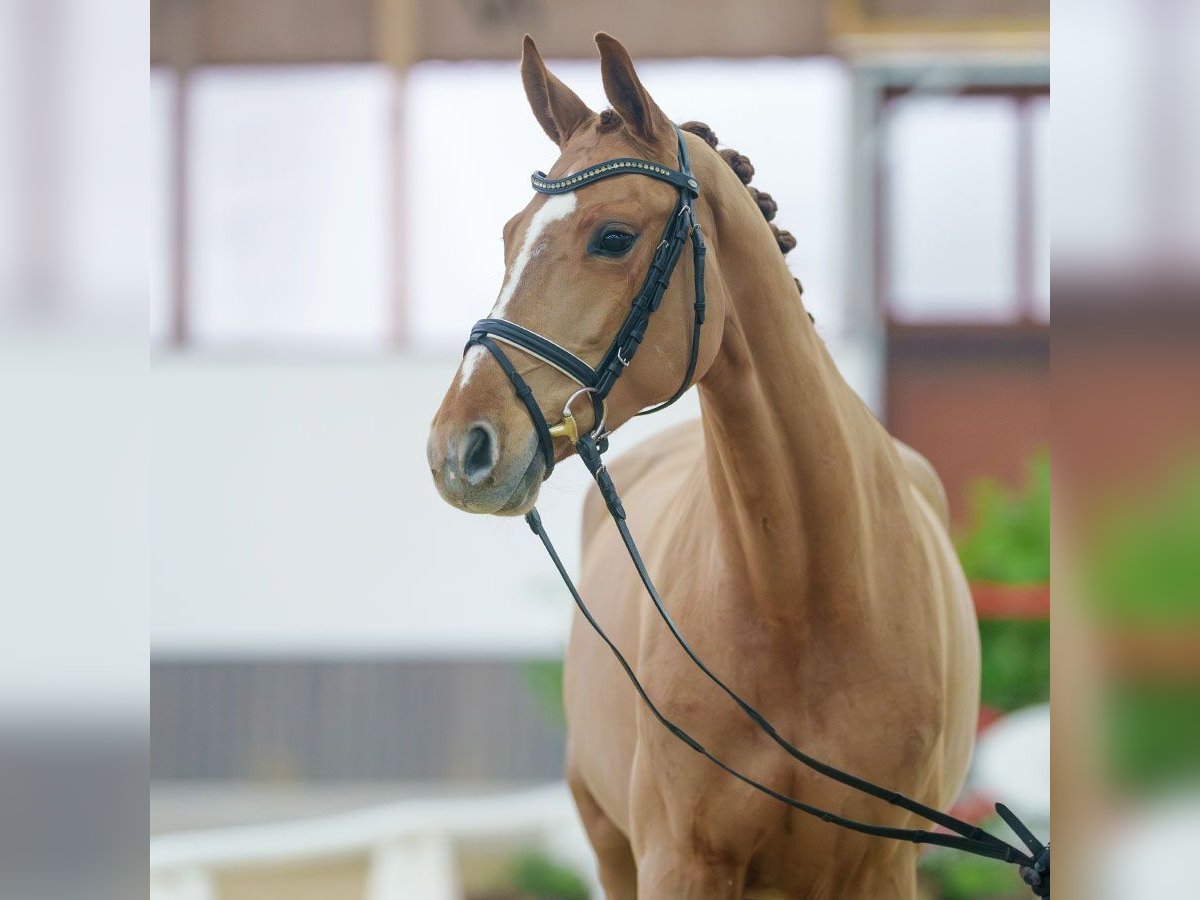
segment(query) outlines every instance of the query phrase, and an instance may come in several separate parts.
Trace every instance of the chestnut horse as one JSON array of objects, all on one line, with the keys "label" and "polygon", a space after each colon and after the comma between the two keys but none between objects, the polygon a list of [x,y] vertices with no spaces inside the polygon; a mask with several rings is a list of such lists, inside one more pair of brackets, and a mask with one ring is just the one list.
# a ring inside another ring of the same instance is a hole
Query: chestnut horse
[{"label": "chestnut horse", "polygon": [[[610,467],[647,563],[677,623],[706,663],[809,754],[942,809],[956,798],[969,763],[977,714],[980,663],[977,630],[966,582],[947,535],[947,508],[939,479],[925,460],[890,436],[843,380],[808,315],[780,250],[787,237],[764,220],[763,201],[703,137],[684,133],[701,193],[694,209],[707,237],[707,313],[695,375],[703,417],[667,431],[624,455]],[[797,813],[724,774],[658,725],[641,705],[613,657],[576,614],[566,656],[567,776],[610,898],[914,898],[916,846],[853,833]],[[676,196],[671,186],[648,178],[615,176],[572,193],[536,196],[503,227],[507,275],[492,313],[547,336],[594,366],[609,345],[637,291]],[[723,760],[780,791],[855,819],[912,827],[913,816],[798,767],[692,666],[654,612],[594,489],[584,507],[582,592],[662,709]],[[468,351],[432,424],[427,453],[437,488],[448,502],[466,511],[517,516],[533,508],[545,468],[531,420],[499,365],[476,345]],[[561,151],[550,175],[558,178],[615,157],[639,157],[674,166],[677,133],[640,81],[626,49],[603,33],[596,37],[609,109],[597,115],[549,71],[527,36],[520,71],[535,118]],[[692,330],[692,263],[685,253],[640,351],[607,400],[609,429],[673,394],[686,370]],[[577,386],[560,372],[515,348],[511,357],[550,422]],[[556,439],[556,460],[573,453],[567,439]],[[575,408],[585,427],[593,413]]]}]

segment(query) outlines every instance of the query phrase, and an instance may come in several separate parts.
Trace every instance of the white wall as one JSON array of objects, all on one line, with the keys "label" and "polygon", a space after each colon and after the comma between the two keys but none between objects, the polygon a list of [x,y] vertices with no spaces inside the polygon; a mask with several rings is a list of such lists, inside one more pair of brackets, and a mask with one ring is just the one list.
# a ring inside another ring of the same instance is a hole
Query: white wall
[{"label": "white wall", "polygon": [[[156,653],[250,649],[260,652],[389,649],[406,653],[477,652],[485,654],[554,652],[564,637],[570,602],[539,545],[522,520],[471,516],[452,509],[436,494],[425,458],[426,428],[458,362],[450,355],[425,361],[401,358],[347,363],[252,363],[174,358],[159,361],[153,380],[151,589],[153,641]],[[565,464],[544,487],[540,508],[568,564],[577,560],[579,510],[588,476],[579,464]],[[670,418],[664,414],[649,426],[662,427]]]},{"label": "white wall", "polygon": [[[572,602],[523,520],[473,516],[454,510],[436,495],[424,456],[427,427],[457,364],[456,354],[419,359],[399,357],[349,362],[242,362],[193,356],[160,358],[152,380],[150,577],[153,647],[158,655],[251,651],[255,653],[392,651],[402,653],[550,654],[558,651],[565,636]],[[588,476],[573,459],[561,465],[543,489],[539,508],[569,567],[577,568],[579,513]],[[694,392],[665,413],[630,423],[613,439],[615,453],[650,433],[698,413]]]}]

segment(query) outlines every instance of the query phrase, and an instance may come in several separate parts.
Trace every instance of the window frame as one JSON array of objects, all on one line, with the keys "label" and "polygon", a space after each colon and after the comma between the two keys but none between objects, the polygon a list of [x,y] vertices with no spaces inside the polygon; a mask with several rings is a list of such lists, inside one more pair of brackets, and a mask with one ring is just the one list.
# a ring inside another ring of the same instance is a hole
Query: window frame
[{"label": "window frame", "polygon": [[281,341],[274,339],[207,343],[197,340],[195,321],[196,299],[192,277],[195,232],[193,186],[195,171],[192,146],[196,128],[194,94],[200,73],[230,71],[273,71],[374,67],[388,68],[383,62],[367,61],[314,61],[279,63],[243,62],[185,66],[151,63],[150,77],[170,82],[168,109],[166,208],[167,242],[169,249],[165,327],[151,332],[151,349],[171,353],[203,352],[223,354],[248,352],[255,357],[320,356],[368,355],[406,349],[408,342],[409,318],[403,273],[404,262],[402,199],[404,161],[402,155],[403,74],[392,68],[393,87],[388,121],[387,166],[386,178],[391,186],[385,226],[390,259],[385,259],[386,329],[378,337],[377,350],[351,349],[336,345],[316,350],[302,342]]},{"label": "window frame", "polygon": [[1036,197],[1034,130],[1036,104],[1051,97],[1049,82],[1023,84],[981,80],[938,92],[942,97],[999,97],[1013,100],[1016,104],[1015,157],[1017,194],[1013,230],[1016,295],[1012,299],[1016,315],[1003,321],[962,317],[933,318],[917,322],[894,316],[895,297],[891,274],[891,197],[888,166],[888,117],[895,103],[904,98],[934,94],[915,82],[883,85],[879,93],[875,124],[882,145],[874,155],[874,212],[873,273],[875,302],[889,336],[906,337],[925,343],[939,334],[958,334],[970,340],[1006,335],[1030,337],[1049,327],[1049,316],[1041,314],[1045,303],[1037,291],[1035,229]]}]

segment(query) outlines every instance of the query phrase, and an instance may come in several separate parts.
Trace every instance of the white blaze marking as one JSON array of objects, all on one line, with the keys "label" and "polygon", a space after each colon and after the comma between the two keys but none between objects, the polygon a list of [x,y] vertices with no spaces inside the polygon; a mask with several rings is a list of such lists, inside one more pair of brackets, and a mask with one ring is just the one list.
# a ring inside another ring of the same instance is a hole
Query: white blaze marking
[{"label": "white blaze marking", "polygon": [[473,375],[484,358],[489,355],[488,351],[481,345],[476,344],[468,348],[461,365],[461,386],[465,386]]},{"label": "white blaze marking", "polygon": [[508,273],[497,301],[491,313],[492,317],[502,317],[520,284],[524,271],[530,260],[544,249],[544,245],[539,245],[538,241],[544,231],[550,224],[567,216],[575,209],[577,200],[574,192],[556,195],[551,195],[531,219],[520,250]]},{"label": "white blaze marking", "polygon": [[[545,242],[538,242],[548,225],[569,215],[576,207],[576,195],[571,193],[551,195],[533,216],[527,229],[519,252],[508,272],[498,298],[490,314],[491,318],[504,318],[508,306],[516,292],[529,261],[545,249]],[[463,361],[461,385],[465,385],[477,369],[481,360],[489,354],[483,346],[475,345],[469,349]]]}]

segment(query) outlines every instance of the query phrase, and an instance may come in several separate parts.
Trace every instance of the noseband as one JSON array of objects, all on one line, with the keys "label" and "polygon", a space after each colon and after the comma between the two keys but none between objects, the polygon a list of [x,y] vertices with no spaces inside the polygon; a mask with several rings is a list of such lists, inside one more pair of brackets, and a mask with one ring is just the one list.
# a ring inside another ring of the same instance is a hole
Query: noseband
[{"label": "noseband", "polygon": [[[678,739],[734,778],[792,808],[830,823],[865,835],[946,847],[1019,865],[1021,877],[1038,897],[1050,897],[1050,852],[1005,805],[996,803],[996,811],[1028,847],[1028,853],[969,823],[811,757],[783,737],[767,719],[716,675],[694,652],[663,603],[630,532],[619,494],[601,458],[607,447],[605,400],[642,342],[652,314],[658,309],[689,235],[692,241],[695,279],[694,322],[688,363],[682,383],[670,398],[638,413],[643,416],[671,405],[689,388],[696,367],[705,308],[704,277],[705,244],[691,204],[700,194],[681,131],[676,127],[679,170],[634,157],[613,159],[558,180],[537,171],[532,177],[532,187],[541,194],[565,194],[609,177],[635,173],[667,182],[678,190],[678,199],[643,283],[618,333],[595,368],[557,343],[521,325],[498,318],[484,318],[474,325],[466,348],[479,344],[487,349],[506,374],[533,421],[548,478],[554,466],[553,438],[567,437],[593,477],[649,597],[672,636],[703,675],[729,696],[749,719],[792,758],[819,774],[941,826],[945,832],[880,825],[847,818],[777,791],[728,765],[665,715],[652,700],[628,661],[591,613],[562,562],[535,508],[524,517],[544,546],[582,615],[616,658],[651,715]],[[581,386],[566,402],[561,423],[549,426],[529,387],[498,344],[518,348],[563,373]],[[582,395],[590,395],[593,407],[593,430],[580,435],[571,404]]]},{"label": "noseband", "polygon": [[[675,208],[667,223],[644,280],[621,327],[596,368],[556,342],[518,324],[499,318],[482,318],[473,327],[466,348],[479,344],[487,349],[506,373],[532,420],[545,465],[544,478],[548,478],[554,467],[553,438],[566,436],[572,445],[578,444],[579,432],[571,405],[577,397],[589,394],[593,409],[592,437],[602,452],[606,447],[606,400],[624,369],[631,363],[645,335],[652,314],[659,308],[686,241],[692,239],[694,268],[694,320],[688,364],[681,384],[670,398],[637,414],[647,415],[672,405],[689,387],[696,368],[705,309],[704,276],[705,243],[691,204],[699,195],[699,185],[691,171],[689,155],[681,131],[676,127],[679,170],[651,161],[633,158],[616,158],[560,179],[551,179],[539,170],[530,179],[535,191],[549,195],[569,193],[608,178],[630,174],[645,176],[669,183],[679,192]],[[518,348],[561,372],[581,387],[566,402],[561,423],[549,426],[530,389],[498,343]]]}]

